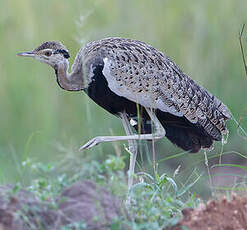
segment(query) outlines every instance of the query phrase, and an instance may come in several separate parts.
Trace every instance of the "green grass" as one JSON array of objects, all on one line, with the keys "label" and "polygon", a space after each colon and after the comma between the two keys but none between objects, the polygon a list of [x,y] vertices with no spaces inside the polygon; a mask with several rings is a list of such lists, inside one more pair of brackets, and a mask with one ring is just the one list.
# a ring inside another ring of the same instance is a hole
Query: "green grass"
[{"label": "green grass", "polygon": [[[142,174],[137,177],[141,181],[132,191],[131,196],[134,203],[131,207],[133,212],[140,213],[132,224],[133,229],[156,229],[157,225],[168,224],[169,215],[174,213],[174,222],[179,215],[182,207],[197,205],[198,198],[207,199],[219,191],[246,190],[246,162],[247,148],[246,135],[236,124],[239,120],[244,130],[247,126],[246,113],[247,104],[245,100],[247,83],[238,38],[242,25],[246,20],[247,3],[232,0],[206,1],[187,0],[186,3],[179,0],[82,0],[68,1],[64,0],[20,1],[15,0],[9,1],[0,0],[0,117],[0,184],[14,183],[18,186],[28,187],[42,199],[56,196],[64,187],[81,178],[91,178],[101,185],[110,187],[114,194],[124,199],[126,194],[126,179],[125,174],[128,162],[128,154],[124,149],[124,143],[108,143],[99,145],[92,150],[81,153],[77,151],[79,147],[91,138],[98,135],[122,135],[124,132],[120,120],[100,108],[81,92],[67,92],[60,89],[56,82],[53,70],[35,61],[16,57],[16,53],[31,49],[46,40],[61,40],[71,52],[71,62],[82,44],[92,40],[110,36],[121,36],[142,40],[165,52],[169,56],[189,75],[223,101],[230,109],[235,119],[228,122],[230,133],[226,144],[217,143],[213,151],[207,154],[209,165],[205,165],[204,155],[184,153],[166,140],[156,142],[155,147],[157,168],[153,171],[152,147],[143,142],[138,143],[141,150],[136,170],[152,177],[148,179]],[[214,186],[210,181],[212,170],[230,165],[239,171],[229,173],[236,176],[237,180],[233,186]],[[243,49],[247,49],[246,30],[243,34]],[[179,172],[174,179],[173,175],[177,168]],[[162,214],[164,219],[159,219],[158,214]],[[176,195],[184,192],[180,197]],[[119,187],[117,181],[121,181]]]},{"label": "green grass", "polygon": [[[29,176],[33,178],[31,184],[26,188],[30,191],[35,194],[38,199],[42,202],[49,200],[50,205],[55,207],[55,200],[62,190],[79,180],[90,179],[105,187],[122,200],[128,211],[130,219],[122,217],[113,222],[112,229],[119,229],[124,224],[131,229],[159,229],[176,224],[181,216],[181,209],[188,207],[196,207],[201,200],[194,193],[190,191],[193,186],[201,177],[196,175],[196,179],[189,181],[183,185],[176,184],[176,174],[172,177],[165,174],[161,175],[157,173],[153,176],[147,173],[143,172],[138,173],[135,178],[137,182],[132,188],[127,197],[126,196],[127,192],[126,177],[124,170],[125,166],[124,160],[122,156],[109,155],[107,159],[103,162],[93,161],[86,163],[75,158],[74,171],[63,169],[61,173],[61,163],[54,163],[50,164],[38,163],[28,160],[22,163],[22,170],[25,176]],[[86,224],[82,222],[64,226],[64,229],[86,229]],[[22,188],[22,178],[19,182],[13,189],[13,195]],[[28,222],[30,221],[27,216],[22,218]],[[78,163],[84,164],[81,168]]]},{"label": "green grass", "polygon": [[[28,189],[42,202],[49,201],[51,208],[56,209],[56,199],[63,190],[71,185],[75,182],[89,179],[106,188],[122,201],[125,205],[130,218],[124,217],[120,217],[113,222],[110,229],[122,229],[123,225],[125,229],[133,229],[140,230],[149,229],[153,230],[166,228],[174,225],[178,222],[182,215],[181,210],[185,208],[196,208],[200,202],[204,201],[199,193],[196,192],[195,187],[207,180],[204,172],[199,169],[194,168],[188,177],[185,179],[186,172],[179,167],[171,176],[166,173],[160,174],[155,170],[151,173],[143,172],[137,172],[134,178],[136,183],[127,193],[127,176],[125,170],[126,167],[125,162],[126,155],[121,154],[115,155],[109,155],[101,162],[97,160],[91,160],[90,156],[81,157],[71,152],[70,157],[62,161],[43,163],[28,158],[18,166],[20,174],[11,194],[15,194],[22,188]],[[242,183],[235,183],[234,187],[226,187],[210,188],[215,192],[226,191],[226,195],[230,196],[230,191],[246,193],[246,176],[242,175],[224,174],[226,176],[232,176],[243,177]],[[64,230],[77,230],[87,229],[86,223],[82,221],[70,224],[63,227]],[[217,167],[229,166],[244,169],[246,172],[246,167],[231,164],[227,165],[222,164],[213,166],[212,168]],[[29,226],[32,226],[31,220],[21,210],[22,218]],[[46,226],[42,226],[40,229],[46,228]]]}]

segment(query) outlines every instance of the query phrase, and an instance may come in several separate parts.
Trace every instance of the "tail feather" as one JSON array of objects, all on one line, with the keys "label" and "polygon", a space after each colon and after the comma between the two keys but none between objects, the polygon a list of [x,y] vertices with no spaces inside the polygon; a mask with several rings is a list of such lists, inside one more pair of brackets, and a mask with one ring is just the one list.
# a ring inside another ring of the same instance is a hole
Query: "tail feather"
[{"label": "tail feather", "polygon": [[181,127],[170,125],[164,125],[165,127],[166,133],[166,137],[174,144],[186,151],[188,151],[192,153],[196,153],[200,151],[203,148],[211,148],[213,144],[213,139],[207,135],[200,132],[199,133],[197,129],[195,129],[188,127]]},{"label": "tail feather", "polygon": [[207,132],[206,133],[203,127],[197,124],[190,123],[185,117],[178,117],[168,114],[158,112],[157,115],[161,123],[164,127],[166,131],[166,137],[174,144],[186,151],[188,151],[192,153],[196,153],[200,151],[202,149],[208,149],[212,147],[213,145],[214,137],[210,136]]}]

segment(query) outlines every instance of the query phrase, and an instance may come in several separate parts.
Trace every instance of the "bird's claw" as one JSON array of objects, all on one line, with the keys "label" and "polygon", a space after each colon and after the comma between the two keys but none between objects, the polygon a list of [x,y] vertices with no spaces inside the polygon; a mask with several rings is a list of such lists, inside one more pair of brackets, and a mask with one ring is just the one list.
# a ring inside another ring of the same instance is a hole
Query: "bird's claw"
[{"label": "bird's claw", "polygon": [[82,151],[86,149],[89,149],[95,146],[99,143],[100,143],[100,141],[98,137],[96,137],[92,139],[85,144],[79,148],[79,151]]}]

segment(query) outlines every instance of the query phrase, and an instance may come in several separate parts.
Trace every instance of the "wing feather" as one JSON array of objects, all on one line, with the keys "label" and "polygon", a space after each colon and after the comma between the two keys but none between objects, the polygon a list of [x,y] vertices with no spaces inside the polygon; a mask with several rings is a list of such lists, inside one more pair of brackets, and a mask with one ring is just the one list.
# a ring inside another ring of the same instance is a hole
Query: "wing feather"
[{"label": "wing feather", "polygon": [[209,135],[216,140],[221,140],[223,134],[227,133],[225,121],[231,117],[230,113],[226,106],[218,99],[201,86],[194,82],[191,78],[181,71],[177,65],[168,57],[164,54],[156,49],[142,42],[128,39],[114,38],[108,38],[89,44],[84,51],[84,56],[91,56],[95,58],[96,54],[104,60],[104,66],[103,73],[107,80],[109,88],[118,95],[125,97],[130,100],[138,103],[145,107],[149,107],[173,114],[180,117],[184,116],[192,123],[202,126]]}]

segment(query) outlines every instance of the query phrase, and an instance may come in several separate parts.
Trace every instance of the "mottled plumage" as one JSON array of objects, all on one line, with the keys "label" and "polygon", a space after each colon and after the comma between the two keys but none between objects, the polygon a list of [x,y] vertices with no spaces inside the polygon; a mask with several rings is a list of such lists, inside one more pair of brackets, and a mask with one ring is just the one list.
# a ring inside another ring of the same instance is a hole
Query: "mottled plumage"
[{"label": "mottled plumage", "polygon": [[[127,136],[99,136],[92,139],[82,146],[80,150],[88,149],[102,142],[119,141],[128,140],[129,145],[130,157],[128,188],[132,186],[136,158],[138,150],[136,140],[157,140],[166,136],[170,141],[186,151],[195,153],[202,149],[207,149],[213,147],[213,141],[222,141],[222,135],[227,133],[226,120],[230,118],[230,113],[223,103],[181,71],[171,59],[161,52],[143,42],[124,38],[108,38],[97,41],[91,42],[79,51],[71,68],[71,73],[68,73],[69,65],[68,58],[70,57],[67,48],[59,42],[45,42],[34,50],[17,54],[21,56],[32,57],[51,66],[55,71],[59,86],[68,91],[77,91],[84,90],[93,101],[109,112],[120,117]],[[135,134],[130,125],[142,133]]]},{"label": "mottled plumage", "polygon": [[[181,71],[175,63],[171,59],[161,52],[143,42],[129,39],[117,38],[108,38],[101,40],[92,42],[87,45],[82,52],[82,59],[86,73],[87,80],[89,85],[94,78],[93,69],[100,65],[103,67],[102,72],[107,81],[107,85],[112,92],[119,96],[146,107],[157,109],[159,113],[164,112],[175,116],[180,120],[185,120],[181,123],[190,123],[202,133],[204,133],[204,138],[210,138],[217,141],[222,140],[222,135],[227,133],[225,121],[230,118],[230,114],[226,106],[218,99],[205,89],[194,82],[191,78]],[[194,142],[201,141],[200,138]],[[93,93],[97,94],[97,90]]]}]

